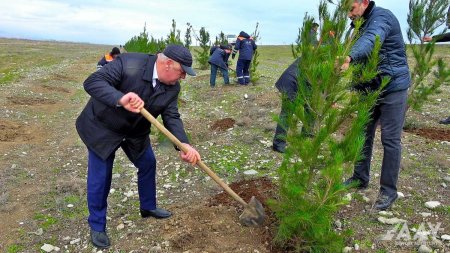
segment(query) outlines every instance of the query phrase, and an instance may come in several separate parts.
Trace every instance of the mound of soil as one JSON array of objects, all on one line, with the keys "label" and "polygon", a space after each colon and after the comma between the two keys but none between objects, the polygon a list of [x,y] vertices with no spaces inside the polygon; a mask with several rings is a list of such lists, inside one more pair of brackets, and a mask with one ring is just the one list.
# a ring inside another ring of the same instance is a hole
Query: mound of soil
[{"label": "mound of soil", "polygon": [[18,105],[31,105],[29,106],[36,105],[43,105],[56,104],[56,101],[53,99],[44,98],[38,97],[34,97],[16,96],[6,98],[13,104]]},{"label": "mound of soil", "polygon": [[212,130],[224,131],[228,129],[233,127],[236,121],[234,119],[230,118],[226,118],[219,120],[215,121],[213,125],[211,127]]},{"label": "mound of soil", "polygon": [[18,123],[10,121],[4,121],[0,120],[0,142],[5,142],[24,141],[28,141],[32,139],[33,139],[33,135],[31,135],[31,130],[27,129],[29,128]]},{"label": "mound of soil", "polygon": [[432,128],[412,128],[410,129],[405,129],[406,132],[412,133],[428,139],[444,141],[450,141],[450,129]]}]

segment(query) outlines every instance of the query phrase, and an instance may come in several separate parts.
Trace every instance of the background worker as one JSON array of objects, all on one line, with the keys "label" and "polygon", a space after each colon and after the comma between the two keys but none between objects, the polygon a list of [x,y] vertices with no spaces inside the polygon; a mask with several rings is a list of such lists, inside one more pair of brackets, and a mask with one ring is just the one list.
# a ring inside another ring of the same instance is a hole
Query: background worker
[{"label": "background worker", "polygon": [[101,69],[103,66],[109,63],[114,60],[117,56],[121,54],[121,52],[119,48],[115,47],[113,47],[111,51],[103,56],[100,60],[97,65],[97,70]]},{"label": "background worker", "polygon": [[212,49],[212,53],[210,57],[208,62],[209,62],[211,66],[210,85],[211,87],[215,87],[215,84],[217,72],[218,68],[220,70],[223,76],[224,80],[224,84],[227,85],[229,84],[228,65],[228,59],[230,55],[231,51],[231,46],[229,45],[220,45],[220,47],[213,47]]},{"label": "background worker", "polygon": [[257,48],[257,46],[252,38],[248,34],[243,31],[241,31],[236,41],[235,47],[234,47],[232,55],[232,59],[234,59],[237,52],[239,52],[239,56],[236,67],[236,74],[238,81],[239,85],[248,85],[250,81],[250,76],[249,69],[252,58],[254,53]]}]

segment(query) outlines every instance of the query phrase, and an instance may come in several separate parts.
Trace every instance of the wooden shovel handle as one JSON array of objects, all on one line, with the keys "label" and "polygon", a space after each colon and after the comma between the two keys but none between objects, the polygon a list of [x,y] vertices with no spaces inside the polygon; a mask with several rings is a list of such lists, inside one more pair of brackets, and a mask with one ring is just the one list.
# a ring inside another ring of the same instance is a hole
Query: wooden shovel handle
[{"label": "wooden shovel handle", "polygon": [[[188,151],[188,148],[184,146],[184,144],[179,141],[177,137],[176,137],[169,131],[160,123],[143,107],[140,112],[147,120],[166,136],[170,139],[170,141],[183,151],[186,152]],[[205,164],[201,161],[198,161],[197,164],[203,170],[232,197],[237,201],[241,203],[242,205],[247,206],[247,203],[237,194],[225,183]]]}]

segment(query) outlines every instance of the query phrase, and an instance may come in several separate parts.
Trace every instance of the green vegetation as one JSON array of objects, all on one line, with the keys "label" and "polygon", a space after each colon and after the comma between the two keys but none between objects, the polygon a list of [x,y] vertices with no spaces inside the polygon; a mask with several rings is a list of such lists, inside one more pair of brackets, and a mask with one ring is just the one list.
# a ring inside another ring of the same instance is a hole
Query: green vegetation
[{"label": "green vegetation", "polygon": [[[259,52],[257,49],[254,53],[251,63],[250,70],[250,79],[251,83],[255,84],[259,80],[261,76],[257,71],[258,66],[260,62],[259,59]],[[259,39],[260,39],[259,30],[259,23],[257,23],[254,32],[252,33],[252,37],[256,44]]]},{"label": "green vegetation", "polygon": [[209,60],[210,40],[210,35],[203,26],[198,33],[200,33],[199,38],[197,38],[200,44],[200,50],[194,49],[194,50],[197,54],[196,58],[199,64],[199,68],[203,70],[208,69],[209,65],[208,60]]},{"label": "green vegetation", "polygon": [[[425,102],[429,100],[429,96],[438,92],[439,88],[442,84],[448,84],[450,80],[450,70],[444,60],[440,57],[437,59],[433,58],[435,51],[435,42],[428,43],[424,43],[423,37],[433,33],[437,28],[445,22],[445,17],[448,6],[448,0],[438,0],[434,1],[422,0],[410,0],[408,18],[409,27],[407,32],[408,38],[415,62],[412,68],[412,76],[411,86],[409,90],[408,105],[416,110],[420,110]],[[431,73],[433,73],[431,80],[427,80]],[[417,40],[421,43],[415,44]]]},{"label": "green vegetation", "polygon": [[[322,40],[331,42],[314,47],[311,43],[310,32],[314,19],[306,14],[299,36],[298,44],[293,47],[294,53],[299,57],[298,96],[288,109],[293,113],[288,115],[289,132],[287,138],[288,146],[279,173],[280,181],[279,200],[270,202],[280,223],[275,240],[282,244],[293,244],[298,252],[339,252],[343,247],[345,238],[351,232],[347,230],[340,234],[334,231],[332,226],[335,213],[347,202],[342,197],[347,190],[342,184],[343,175],[348,174],[353,168],[353,164],[359,159],[364,140],[363,132],[370,115],[370,110],[375,103],[380,91],[368,92],[349,91],[354,84],[367,82],[377,75],[378,52],[381,44],[378,37],[372,54],[364,65],[351,65],[349,69],[342,73],[337,67],[343,63],[342,56],[349,55],[349,50],[356,39],[355,35],[348,38],[342,44],[347,16],[351,1],[342,1],[333,13],[329,12],[326,1],[322,1],[319,7],[319,13],[322,29],[321,34]],[[354,34],[358,32],[363,21],[357,20]],[[346,129],[342,129],[345,121],[351,126]],[[330,37],[330,31],[335,31],[335,37]],[[339,104],[343,108],[337,109],[333,104]],[[382,87],[389,81],[384,79]]]},{"label": "green vegetation", "polygon": [[25,248],[24,246],[17,244],[12,244],[14,245],[10,245],[7,249],[7,253],[13,253],[22,252]]}]

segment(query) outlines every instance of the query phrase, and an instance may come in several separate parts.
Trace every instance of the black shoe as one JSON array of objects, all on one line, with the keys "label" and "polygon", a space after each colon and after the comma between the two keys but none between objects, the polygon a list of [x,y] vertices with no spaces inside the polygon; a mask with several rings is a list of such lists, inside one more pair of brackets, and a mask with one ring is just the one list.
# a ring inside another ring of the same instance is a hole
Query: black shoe
[{"label": "black shoe", "polygon": [[285,153],[285,148],[278,147],[274,146],[272,146],[272,150],[276,152],[283,153]]},{"label": "black shoe", "polygon": [[102,249],[110,247],[110,241],[108,235],[107,236],[106,232],[101,232],[95,231],[91,229],[91,240],[92,244],[98,248]]},{"label": "black shoe", "polygon": [[374,209],[375,208],[377,210],[385,210],[389,209],[397,198],[398,197],[397,193],[391,196],[380,193],[375,203]]},{"label": "black shoe", "polygon": [[438,122],[441,124],[445,124],[446,125],[450,124],[450,117],[447,118]]},{"label": "black shoe", "polygon": [[350,178],[346,180],[343,184],[344,184],[344,186],[351,188],[357,188],[359,190],[364,190],[368,188],[368,182],[364,183],[359,179],[354,177],[350,177]]},{"label": "black shoe", "polygon": [[157,208],[153,210],[145,210],[141,209],[140,211],[141,215],[142,218],[153,217],[157,219],[163,219],[171,217],[172,213],[166,210],[159,208]]}]

